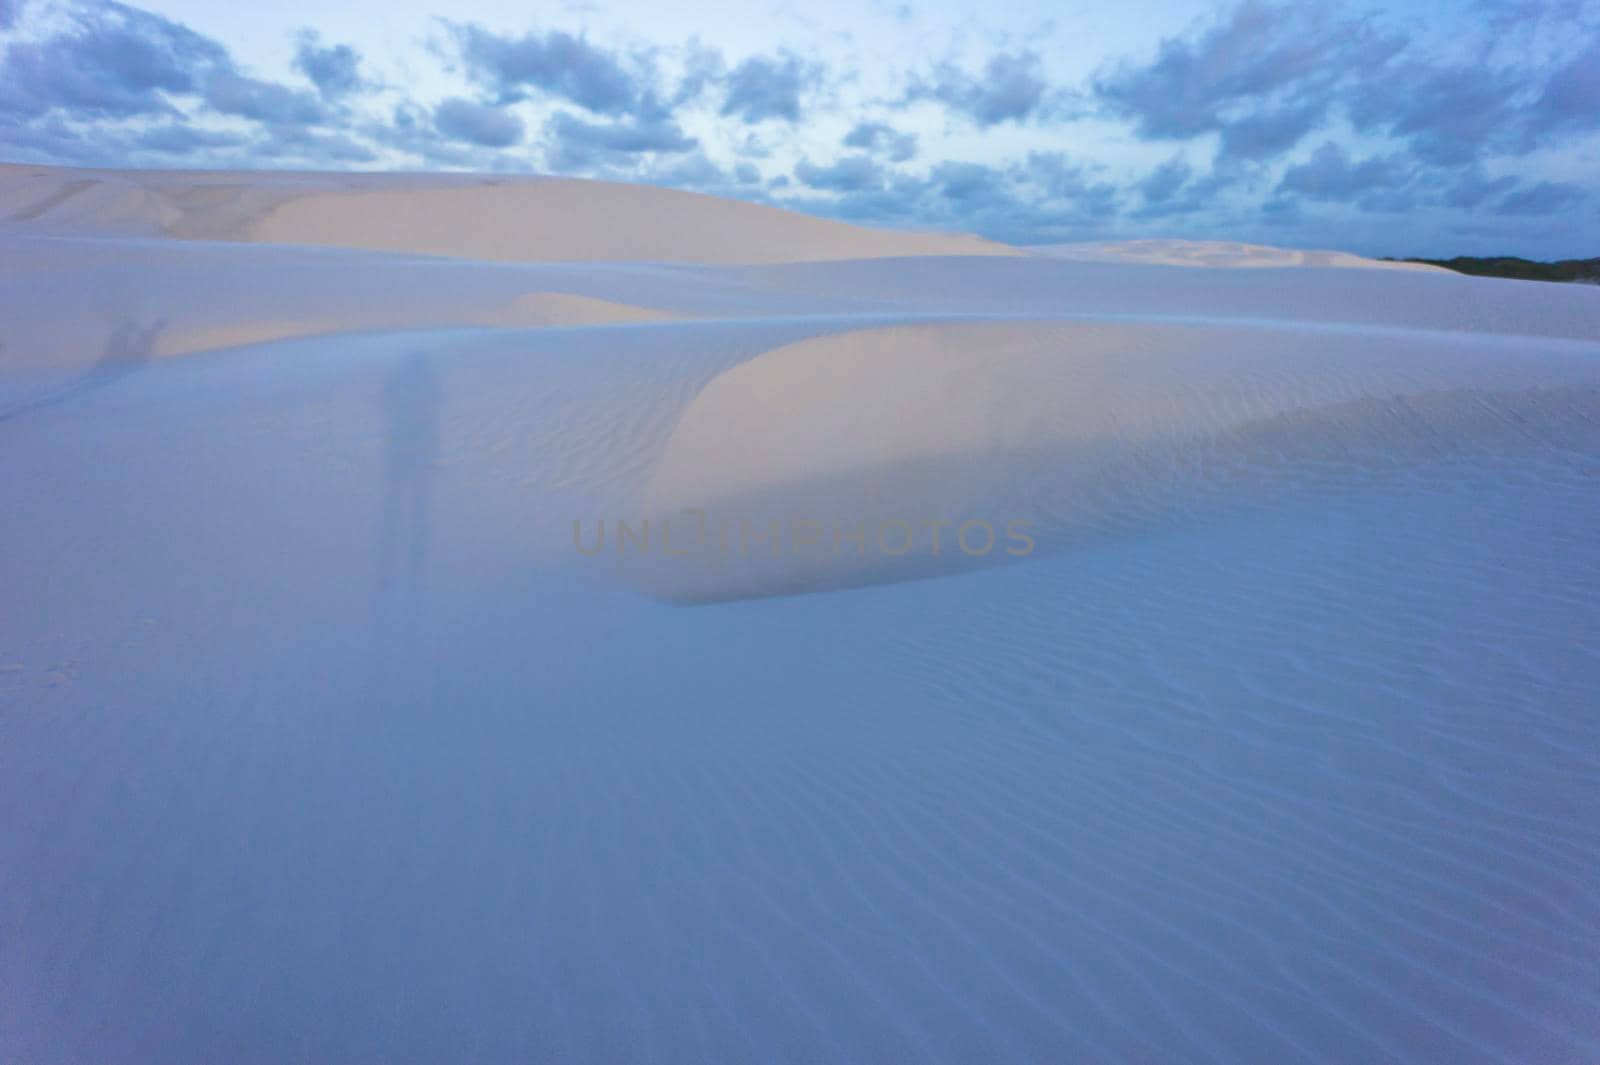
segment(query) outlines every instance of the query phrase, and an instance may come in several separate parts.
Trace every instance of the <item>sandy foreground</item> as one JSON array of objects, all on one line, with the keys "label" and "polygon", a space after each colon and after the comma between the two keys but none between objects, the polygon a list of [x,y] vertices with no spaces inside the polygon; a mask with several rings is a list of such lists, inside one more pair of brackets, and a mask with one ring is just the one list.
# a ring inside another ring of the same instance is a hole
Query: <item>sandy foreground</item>
[{"label": "sandy foreground", "polygon": [[1600,290],[1475,278],[1322,252],[1161,240],[1019,249],[962,236],[879,231],[673,190],[558,179],[100,171],[0,165],[0,1061],[853,1061],[1577,1062],[1600,1059]]}]

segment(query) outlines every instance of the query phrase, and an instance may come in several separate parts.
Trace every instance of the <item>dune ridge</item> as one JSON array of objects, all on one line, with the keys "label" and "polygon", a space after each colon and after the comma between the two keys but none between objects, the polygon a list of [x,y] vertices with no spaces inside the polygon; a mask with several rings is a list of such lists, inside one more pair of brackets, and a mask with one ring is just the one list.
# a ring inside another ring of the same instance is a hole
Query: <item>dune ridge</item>
[{"label": "dune ridge", "polygon": [[[1041,555],[1062,549],[1093,533],[1166,520],[1217,495],[1369,481],[1378,470],[1472,448],[1593,446],[1600,435],[1600,345],[1549,342],[1540,360],[1510,361],[1507,354],[1527,348],[1496,339],[1217,324],[1053,322],[912,324],[829,334],[763,353],[712,378],[680,416],[634,512],[662,519],[692,513],[739,531],[695,543],[687,558],[652,557],[634,568],[643,586],[674,598],[697,601],[812,590],[956,571],[1012,559],[1001,551],[957,551],[956,528],[970,519],[1000,530],[1024,520]],[[911,551],[838,548],[838,530],[881,529],[886,522],[917,529]],[[822,527],[832,544],[752,548],[743,533],[799,521]],[[948,521],[944,545],[923,525]]]},{"label": "dune ridge", "polygon": [[0,164],[0,221],[59,232],[111,232],[182,239],[338,247],[494,261],[590,261],[649,260],[714,263],[792,262],[922,255],[1015,255],[1015,248],[969,236],[872,229],[747,202],[653,186],[535,176],[414,175],[85,170]]}]

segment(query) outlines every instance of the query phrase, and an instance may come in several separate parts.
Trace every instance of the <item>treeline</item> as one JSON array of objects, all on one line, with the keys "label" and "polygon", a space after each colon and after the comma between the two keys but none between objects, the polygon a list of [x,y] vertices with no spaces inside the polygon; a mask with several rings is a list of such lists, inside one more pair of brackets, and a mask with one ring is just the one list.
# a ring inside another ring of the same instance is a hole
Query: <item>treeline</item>
[{"label": "treeline", "polygon": [[1398,261],[1420,263],[1442,267],[1468,275],[1543,281],[1600,283],[1600,258],[1574,259],[1547,262],[1533,261],[1516,257],[1481,257],[1459,256],[1450,259],[1405,258],[1399,260],[1386,256],[1387,261]]}]

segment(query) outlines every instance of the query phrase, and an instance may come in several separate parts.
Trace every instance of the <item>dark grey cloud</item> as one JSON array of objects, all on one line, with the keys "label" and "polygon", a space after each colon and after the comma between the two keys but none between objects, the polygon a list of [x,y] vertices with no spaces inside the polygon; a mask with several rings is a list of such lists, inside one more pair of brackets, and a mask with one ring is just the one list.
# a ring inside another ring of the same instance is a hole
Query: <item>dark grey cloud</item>
[{"label": "dark grey cloud", "polygon": [[453,140],[486,147],[503,148],[520,142],[525,129],[520,118],[502,108],[481,104],[462,98],[450,98],[440,103],[434,110],[433,123],[440,134]]},{"label": "dark grey cloud", "polygon": [[177,118],[165,118],[155,123],[111,123],[88,127],[55,114],[23,124],[11,124],[0,118],[0,141],[7,146],[6,158],[94,166],[167,166],[175,164],[246,168],[263,166],[333,168],[374,162],[377,156],[370,146],[351,137],[295,125],[279,126],[259,125],[249,130],[218,130]]},{"label": "dark grey cloud", "polygon": [[1532,115],[1525,134],[1525,145],[1534,148],[1541,139],[1560,134],[1591,131],[1600,127],[1600,34],[1593,35],[1581,50],[1551,75],[1531,110]]},{"label": "dark grey cloud", "polygon": [[315,95],[278,84],[247,77],[227,71],[219,71],[206,80],[204,102],[217,113],[238,116],[266,123],[307,125],[324,121],[328,117],[321,100]]},{"label": "dark grey cloud", "polygon": [[1137,183],[1135,187],[1147,204],[1164,204],[1172,200],[1193,175],[1193,170],[1184,160],[1175,158],[1162,165],[1146,177]]},{"label": "dark grey cloud", "polygon": [[989,59],[981,73],[974,75],[950,63],[938,65],[930,79],[915,79],[906,94],[906,101],[934,99],[986,128],[1007,121],[1025,121],[1044,107],[1049,89],[1038,55],[1030,51],[996,54]]},{"label": "dark grey cloud", "polygon": [[583,169],[600,163],[619,164],[627,161],[623,157],[647,153],[681,153],[690,151],[698,146],[697,140],[685,134],[677,122],[662,113],[649,118],[602,123],[587,122],[567,113],[557,113],[546,123],[545,132],[552,145],[552,160],[562,168]]},{"label": "dark grey cloud", "polygon": [[790,122],[798,121],[801,113],[801,96],[820,79],[820,71],[790,52],[769,57],[759,56],[748,58],[736,66],[726,78],[726,93],[721,110],[721,115],[740,118],[748,124],[770,119],[780,119]]},{"label": "dark grey cloud", "polygon": [[[1220,17],[1162,41],[1153,60],[1143,63],[1124,62],[1097,76],[1091,89],[1106,114],[1132,122],[1136,135],[1151,140],[1181,140],[1218,133],[1220,159],[1261,163],[1280,157],[1345,110],[1360,128],[1374,128],[1379,117],[1387,114],[1392,124],[1400,124],[1399,111],[1414,106],[1420,120],[1431,105],[1417,103],[1418,84],[1394,87],[1394,61],[1409,45],[1405,36],[1383,31],[1366,18],[1342,17],[1318,6],[1273,4],[1248,0]],[[1417,65],[1411,81],[1436,73],[1429,64]],[[1381,105],[1384,100],[1394,104],[1386,113]]]},{"label": "dark grey cloud", "polygon": [[346,97],[366,86],[361,74],[359,53],[349,45],[322,47],[318,33],[308,29],[298,34],[293,65],[313,83],[324,98],[331,101]]},{"label": "dark grey cloud", "polygon": [[1039,241],[1078,239],[1105,234],[1117,216],[1118,192],[1112,185],[1098,180],[1089,168],[1058,152],[1037,152],[1016,163],[994,165],[965,161],[945,161],[934,165],[924,178],[880,167],[876,180],[864,180],[872,171],[862,162],[858,181],[843,173],[828,173],[832,168],[814,167],[796,175],[802,188],[780,179],[768,184],[777,204],[860,222],[972,230],[1000,240]]},{"label": "dark grey cloud", "polygon": [[0,112],[0,145],[4,145],[6,162],[35,162],[71,165],[115,165],[117,161],[115,147],[98,139],[91,141],[85,139],[78,125],[65,120],[59,112],[23,120]]},{"label": "dark grey cloud", "polygon": [[751,186],[759,183],[759,175],[754,175],[754,181],[746,181],[750,174],[731,173],[716,164],[697,148],[686,152],[598,155],[585,159],[584,176],[598,179],[626,181],[762,201],[766,199],[759,189]]},{"label": "dark grey cloud", "polygon": [[843,146],[880,154],[895,163],[908,161],[916,155],[918,138],[913,134],[900,132],[883,122],[860,122],[842,139]]},{"label": "dark grey cloud", "polygon": [[1578,186],[1568,183],[1546,181],[1512,193],[1499,202],[1494,209],[1499,215],[1543,215],[1572,208],[1586,197],[1584,190]]},{"label": "dark grey cloud", "polygon": [[[1491,154],[1521,155],[1568,135],[1600,129],[1600,37],[1579,25],[1564,27],[1581,38],[1579,47],[1552,72],[1523,58],[1520,64],[1492,63],[1483,58],[1442,60],[1405,34],[1382,30],[1372,19],[1332,13],[1328,8],[1247,1],[1225,15],[1164,40],[1150,62],[1120,64],[1095,78],[1092,88],[1105,113],[1132,122],[1136,135],[1146,139],[1184,140],[1210,133],[1220,134],[1220,154],[1231,159],[1265,161],[1280,157],[1308,135],[1343,115],[1359,132],[1401,140],[1417,161],[1438,167],[1463,167]],[[1536,5],[1500,28],[1536,25],[1545,13]],[[1477,41],[1479,52],[1487,53],[1496,40]]]},{"label": "dark grey cloud", "polygon": [[1449,184],[1445,190],[1441,201],[1444,206],[1456,208],[1473,208],[1494,197],[1504,194],[1518,184],[1518,178],[1509,175],[1490,180],[1479,168],[1458,174]]},{"label": "dark grey cloud", "polygon": [[378,159],[378,155],[369,144],[342,133],[326,132],[302,126],[270,127],[263,136],[252,142],[250,149],[252,156],[271,159],[283,165],[347,165],[370,164]]},{"label": "dark grey cloud", "polygon": [[131,141],[134,148],[172,155],[188,155],[201,151],[240,147],[248,142],[248,138],[238,134],[203,130],[183,121],[172,121],[138,132]]},{"label": "dark grey cloud", "polygon": [[1117,210],[1120,191],[1114,184],[1096,179],[1090,166],[1074,161],[1062,151],[1031,152],[1020,166],[1012,170],[1017,180],[1025,180],[1049,203],[1109,220]]},{"label": "dark grey cloud", "polygon": [[942,162],[933,167],[930,173],[931,184],[945,198],[956,201],[969,202],[990,197],[1005,181],[1000,172],[987,165],[967,162]]},{"label": "dark grey cloud", "polygon": [[[0,60],[0,139],[13,154],[80,164],[118,165],[195,160],[215,165],[247,166],[264,159],[318,165],[374,160],[371,148],[355,148],[347,135],[311,130],[341,117],[320,95],[241,73],[224,46],[169,19],[115,2],[77,2],[55,9],[60,20],[42,24],[45,36],[11,43]],[[207,119],[244,119],[255,125],[249,130],[210,128]]]},{"label": "dark grey cloud", "polygon": [[42,116],[58,109],[88,116],[119,117],[176,113],[166,94],[194,94],[211,75],[233,70],[229,54],[220,44],[160,16],[113,2],[66,9],[67,25],[44,39],[12,42],[6,50],[0,73],[0,112],[18,116]]},{"label": "dark grey cloud", "polygon": [[1513,139],[1519,113],[1515,101],[1521,88],[1519,75],[1475,65],[1437,65],[1418,59],[1399,62],[1380,76],[1369,80],[1349,94],[1347,109],[1354,127],[1365,132],[1384,133],[1407,141],[1410,151],[1423,161],[1442,166],[1467,165],[1488,149]]},{"label": "dark grey cloud", "polygon": [[818,166],[802,159],[794,168],[795,178],[804,185],[814,189],[838,192],[857,192],[882,186],[884,179],[884,172],[881,166],[869,156],[858,154],[843,157],[831,165]]},{"label": "dark grey cloud", "polygon": [[[1438,167],[1466,167],[1492,156],[1520,156],[1600,129],[1600,33],[1568,12],[1555,22],[1572,47],[1559,62],[1527,58],[1538,49],[1508,49],[1517,62],[1489,60],[1493,39],[1481,45],[1472,60],[1443,62],[1413,47],[1350,90],[1342,103],[1357,130],[1400,138],[1418,159]],[[1525,5],[1520,17],[1500,24],[1498,34],[1535,33],[1551,15],[1555,5]]]},{"label": "dark grey cloud", "polygon": [[1327,141],[1315,151],[1309,161],[1289,168],[1277,186],[1278,195],[1289,194],[1307,199],[1331,202],[1356,202],[1377,192],[1394,190],[1407,183],[1414,176],[1409,164],[1397,154],[1354,162],[1344,148]]},{"label": "dark grey cloud", "polygon": [[421,107],[409,101],[402,101],[393,107],[387,120],[369,120],[358,122],[351,132],[372,144],[420,158],[428,166],[474,169],[531,169],[531,160],[519,155],[508,155],[501,150],[444,136],[434,123],[434,110]]},{"label": "dark grey cloud", "polygon": [[468,77],[490,89],[504,103],[525,98],[532,89],[574,103],[600,115],[624,115],[638,110],[644,93],[638,61],[590,43],[584,38],[559,31],[526,34],[520,37],[500,35],[476,25],[448,23]]},{"label": "dark grey cloud", "polygon": [[1322,122],[1326,111],[1326,106],[1317,101],[1255,112],[1221,126],[1220,152],[1225,156],[1236,159],[1257,161],[1275,158],[1293,147]]},{"label": "dark grey cloud", "polygon": [[1093,91],[1108,112],[1132,121],[1139,136],[1152,139],[1182,139],[1221,130],[1269,105],[1286,116],[1323,113],[1333,86],[1383,64],[1404,42],[1377,34],[1365,22],[1335,19],[1310,6],[1273,6],[1250,0],[1216,21],[1162,41],[1155,59],[1145,64],[1123,63],[1094,80]]},{"label": "dark grey cloud", "polygon": [[715,194],[734,195],[737,182],[701,152],[694,151],[687,154],[654,159],[638,173],[629,175],[632,179],[668,187],[697,190]]},{"label": "dark grey cloud", "polygon": [[0,117],[0,142],[6,146],[6,160],[30,160],[92,166],[125,166],[134,163],[170,165],[197,152],[237,161],[236,165],[245,165],[251,158],[249,151],[253,139],[241,133],[208,131],[175,117],[139,128],[112,127],[87,138],[80,124],[67,121],[58,113],[25,123],[16,123]]}]

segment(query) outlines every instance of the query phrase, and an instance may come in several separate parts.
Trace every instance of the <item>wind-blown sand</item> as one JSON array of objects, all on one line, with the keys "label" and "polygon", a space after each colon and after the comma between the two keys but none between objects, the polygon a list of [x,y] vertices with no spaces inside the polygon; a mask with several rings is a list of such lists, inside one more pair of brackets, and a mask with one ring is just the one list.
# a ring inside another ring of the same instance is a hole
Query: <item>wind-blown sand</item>
[{"label": "wind-blown sand", "polygon": [[[965,238],[889,234],[663,190],[429,176],[138,174],[0,167],[0,815],[0,1059],[26,1061],[759,1061],[1544,1062],[1600,1059],[1600,543],[1593,533],[1600,450],[1600,304],[1593,289],[1299,261],[1286,270],[1019,255]],[[665,556],[660,521],[685,529],[685,507],[735,521],[1026,520],[1035,548],[1024,555],[918,551]],[[655,522],[652,552],[618,557],[617,520]],[[692,202],[692,232],[650,206]],[[626,225],[592,222],[639,203]]]}]

